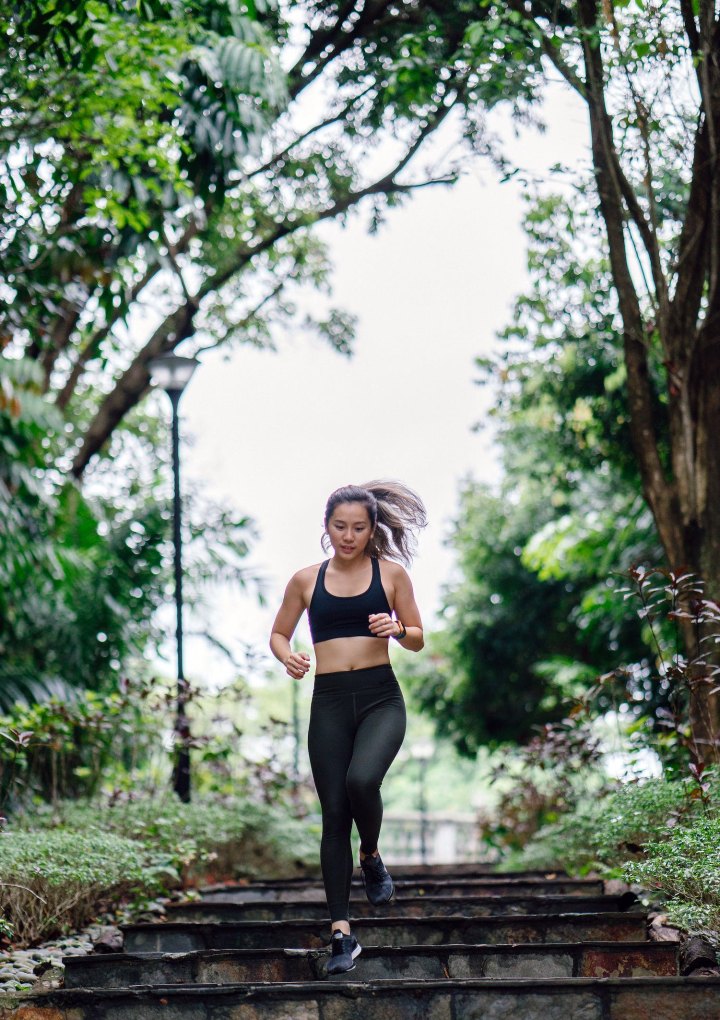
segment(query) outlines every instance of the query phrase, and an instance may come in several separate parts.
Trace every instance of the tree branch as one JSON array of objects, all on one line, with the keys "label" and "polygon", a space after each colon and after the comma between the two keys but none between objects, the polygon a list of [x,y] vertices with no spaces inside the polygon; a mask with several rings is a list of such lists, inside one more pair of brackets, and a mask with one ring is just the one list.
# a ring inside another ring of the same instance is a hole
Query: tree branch
[{"label": "tree branch", "polygon": [[[68,404],[74,394],[78,382],[87,364],[98,352],[101,344],[107,337],[111,333],[112,329],[123,316],[123,307],[114,310],[106,325],[95,331],[77,356],[63,388],[58,394],[55,402],[59,408],[64,409]],[[156,264],[144,274],[134,286],[131,292],[130,303],[134,302],[146,285],[157,275],[161,267]]]},{"label": "tree branch", "polygon": [[720,107],[720,77],[717,64],[720,28],[715,19],[715,3],[700,2],[700,38],[701,54],[698,66],[698,80],[700,84],[707,134],[709,164],[709,213],[708,302],[713,306],[717,297],[720,278],[720,239],[717,234],[720,227],[720,176],[718,171],[720,123],[718,123],[718,111]]},{"label": "tree branch", "polygon": [[692,5],[692,0],[680,0],[680,8],[684,26],[691,52],[695,57],[698,53],[700,48],[700,38],[696,23]]},{"label": "tree branch", "polygon": [[71,472],[75,478],[80,478],[91,457],[101,449],[115,428],[131,408],[135,406],[150,386],[150,375],[146,364],[154,357],[170,352],[193,332],[193,320],[198,306],[184,304],[163,321],[120,378],[111,392],[105,397],[84,436],[82,445],[73,462]]},{"label": "tree branch", "polygon": [[[623,170],[612,137],[612,126],[604,101],[602,90],[596,98],[596,105],[600,103],[602,135],[608,162],[617,187],[637,228],[650,261],[655,289],[661,309],[665,307],[667,296],[667,286],[662,266],[656,234],[641,208],[634,190]],[[533,23],[540,37],[544,53],[570,86],[589,104],[590,100],[588,84],[563,59],[553,41],[553,37],[548,35],[539,23],[537,17],[533,17]],[[509,0],[507,6],[527,18],[528,11],[523,0]],[[652,190],[649,185],[649,201],[652,205]],[[599,69],[602,75],[601,57]]]},{"label": "tree branch", "polygon": [[[358,39],[362,38],[367,29],[381,18],[392,5],[392,0],[370,0],[360,5],[359,16],[353,23],[351,30],[343,33],[342,26],[357,8],[356,0],[348,0],[339,13],[334,24],[326,30],[313,32],[309,44],[288,73],[290,99],[293,99],[323,72],[328,65],[344,52],[353,46]],[[315,65],[312,71],[302,77],[302,68],[312,61]],[[316,59],[326,51],[326,55],[320,59]]]},{"label": "tree branch", "polygon": [[601,211],[606,227],[612,271],[623,321],[623,342],[627,375],[631,433],[646,498],[656,520],[660,536],[670,562],[682,562],[683,537],[674,512],[676,497],[674,487],[665,477],[659,454],[653,409],[652,390],[645,346],[642,314],[627,260],[622,196],[611,152],[611,130],[604,102],[604,77],[601,51],[597,40],[598,8],[596,0],[578,0],[578,7],[586,72],[587,98],[590,115],[592,153]]},{"label": "tree branch", "polygon": [[192,303],[193,299],[188,289],[181,271],[175,256],[178,252],[173,247],[166,236],[164,228],[161,228],[160,235],[165,244],[168,260],[174,273],[177,277],[179,281],[183,295],[187,303]]},{"label": "tree branch", "polygon": [[275,154],[267,162],[253,170],[244,176],[243,180],[249,180],[270,170],[280,161],[286,159],[294,148],[309,138],[330,126],[343,120],[356,104],[376,88],[374,83],[354,97],[337,113],[318,123],[294,139],[283,149]]},{"label": "tree branch", "polygon": [[[125,310],[122,306],[114,310],[108,322],[101,328],[96,330],[79,353],[64,386],[56,398],[56,405],[63,410],[73,397],[79,380],[87,364],[97,353],[101,345],[124,314]],[[197,235],[199,230],[198,219],[193,217],[177,243],[173,246],[166,238],[166,243],[173,260],[176,256],[185,252],[191,240]],[[132,287],[127,305],[132,305],[148,284],[152,281],[162,268],[161,263],[155,263],[140,277]]]},{"label": "tree branch", "polygon": [[520,15],[531,24],[539,35],[544,54],[567,82],[582,98],[586,99],[586,86],[580,77],[563,59],[558,49],[553,43],[553,36],[549,36],[538,22],[537,18],[530,14],[523,0],[508,0],[506,6]]},{"label": "tree branch", "polygon": [[65,300],[62,302],[60,315],[56,319],[50,334],[49,342],[42,350],[40,354],[40,362],[45,373],[45,377],[42,389],[44,394],[48,393],[52,370],[60,353],[67,347],[85,306],[90,297],[88,292],[82,305]]},{"label": "tree branch", "polygon": [[221,337],[214,343],[198,349],[195,353],[196,356],[210,350],[214,350],[225,344],[232,333],[248,325],[262,310],[266,305],[281,293],[287,282],[287,278],[280,281],[257,303],[253,309],[249,312],[236,324],[226,331],[225,335]]},{"label": "tree branch", "polygon": [[700,115],[696,136],[693,157],[691,185],[685,211],[685,216],[678,243],[678,257],[676,267],[676,282],[671,309],[671,335],[684,339],[695,332],[705,286],[707,258],[707,233],[709,224],[710,162],[705,118]]},{"label": "tree branch", "polygon": [[438,107],[433,116],[427,118],[411,145],[389,173],[358,191],[349,192],[324,209],[304,219],[284,220],[268,235],[252,245],[245,245],[237,249],[231,264],[223,272],[207,278],[190,302],[184,303],[162,322],[111,391],[103,400],[84,438],[71,468],[73,476],[80,478],[92,457],[100,450],[124,416],[143,397],[149,386],[147,363],[151,358],[171,350],[193,333],[195,316],[203,299],[219,289],[260,254],[270,249],[281,239],[324,220],[336,217],[366,197],[409,190],[432,182],[399,182],[395,179],[406,167],[428,137],[446,118],[459,101],[461,93],[458,89],[453,100]]}]

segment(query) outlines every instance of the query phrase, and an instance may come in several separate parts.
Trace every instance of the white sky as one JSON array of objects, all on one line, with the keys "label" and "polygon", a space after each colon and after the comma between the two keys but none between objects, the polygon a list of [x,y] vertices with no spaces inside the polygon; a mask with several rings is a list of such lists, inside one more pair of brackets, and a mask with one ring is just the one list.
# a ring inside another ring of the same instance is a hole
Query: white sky
[{"label": "white sky", "polygon": [[[500,184],[493,168],[478,161],[457,186],[420,189],[404,207],[391,211],[377,236],[367,234],[367,213],[356,215],[345,229],[334,223],[321,228],[334,261],[333,302],[359,316],[354,357],[348,361],[318,341],[302,338],[274,353],[241,346],[225,361],[217,352],[206,352],[181,405],[184,435],[194,437],[182,451],[184,475],[256,520],[261,532],[250,562],[266,577],[269,606],[261,611],[250,598],[222,591],[214,599],[216,628],[225,640],[257,643],[265,648],[271,622],[288,578],[296,569],[324,558],[319,545],[325,499],[334,487],[375,477],[394,477],[416,489],[426,502],[431,524],[420,536],[419,553],[411,572],[426,627],[431,627],[453,567],[451,551],[443,544],[456,509],[459,482],[468,475],[493,482],[499,476],[490,433],[472,433],[472,425],[484,416],[491,394],[475,384],[474,358],[493,349],[496,331],[507,324],[514,296],[527,285],[520,182]],[[541,176],[554,163],[576,164],[586,156],[587,126],[579,101],[559,88],[546,106],[547,134],[529,130],[513,140],[508,119],[495,118],[515,156]],[[198,681],[208,673],[208,646],[190,641],[186,654],[188,676]],[[230,664],[219,660],[211,669],[216,682],[233,676]],[[309,640],[303,621],[297,635]]]}]

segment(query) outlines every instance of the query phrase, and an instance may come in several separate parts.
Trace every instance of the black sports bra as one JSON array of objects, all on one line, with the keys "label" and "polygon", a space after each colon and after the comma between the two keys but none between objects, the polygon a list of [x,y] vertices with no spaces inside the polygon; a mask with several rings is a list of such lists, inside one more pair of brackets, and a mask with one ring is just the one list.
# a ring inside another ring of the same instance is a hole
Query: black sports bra
[{"label": "black sports bra", "polygon": [[308,608],[308,618],[313,644],[341,637],[364,636],[375,637],[369,629],[368,615],[375,613],[392,613],[381,579],[380,570],[377,558],[371,558],[372,570],[372,577],[370,585],[366,591],[356,596],[336,596],[326,590],[324,581],[329,561],[324,561],[318,572],[310,604]]}]

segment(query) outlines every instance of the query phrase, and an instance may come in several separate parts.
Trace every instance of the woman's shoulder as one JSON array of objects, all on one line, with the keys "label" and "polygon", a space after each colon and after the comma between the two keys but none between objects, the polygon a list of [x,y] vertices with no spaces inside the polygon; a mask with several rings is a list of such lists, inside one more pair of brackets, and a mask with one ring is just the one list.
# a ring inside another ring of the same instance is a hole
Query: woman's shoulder
[{"label": "woman's shoulder", "polygon": [[293,575],[290,580],[290,584],[305,587],[309,581],[314,581],[322,565],[322,561],[302,568]]},{"label": "woman's shoulder", "polygon": [[382,575],[391,581],[408,576],[407,572],[403,566],[396,561],[382,558],[378,558],[378,563]]}]

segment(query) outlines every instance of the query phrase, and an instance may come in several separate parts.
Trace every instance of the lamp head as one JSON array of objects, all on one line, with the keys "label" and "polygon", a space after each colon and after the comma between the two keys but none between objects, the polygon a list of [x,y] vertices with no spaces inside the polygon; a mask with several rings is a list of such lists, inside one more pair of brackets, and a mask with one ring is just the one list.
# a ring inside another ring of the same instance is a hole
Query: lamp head
[{"label": "lamp head", "polygon": [[184,357],[173,354],[168,354],[150,360],[147,366],[153,384],[169,392],[181,393],[189,382],[199,363],[195,358]]}]

